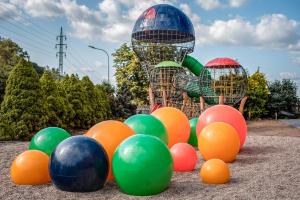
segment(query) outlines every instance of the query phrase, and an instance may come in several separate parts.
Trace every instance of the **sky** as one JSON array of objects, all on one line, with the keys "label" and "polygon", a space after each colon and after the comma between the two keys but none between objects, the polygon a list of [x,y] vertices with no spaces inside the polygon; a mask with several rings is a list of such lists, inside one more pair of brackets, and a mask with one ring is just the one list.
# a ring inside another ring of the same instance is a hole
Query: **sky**
[{"label": "sky", "polygon": [[[67,39],[66,57],[64,61],[64,73],[76,73],[80,76],[88,75],[96,84],[107,79],[107,57],[103,52],[88,48],[89,44],[105,50],[111,55],[121,44],[131,42],[130,38],[132,29],[136,20],[142,12],[152,5],[163,3],[171,4],[182,10],[191,20],[194,26],[196,39],[196,44],[192,55],[203,64],[217,57],[228,57],[236,59],[252,74],[258,69],[266,74],[267,78],[271,81],[276,79],[289,78],[295,81],[298,86],[298,94],[300,94],[300,0],[295,0],[168,0],[0,0],[0,36],[12,39],[28,52],[31,60],[42,66],[58,67],[57,48],[55,50],[56,38],[62,26]],[[114,57],[110,56],[110,77],[114,83],[114,70],[112,66]]]}]

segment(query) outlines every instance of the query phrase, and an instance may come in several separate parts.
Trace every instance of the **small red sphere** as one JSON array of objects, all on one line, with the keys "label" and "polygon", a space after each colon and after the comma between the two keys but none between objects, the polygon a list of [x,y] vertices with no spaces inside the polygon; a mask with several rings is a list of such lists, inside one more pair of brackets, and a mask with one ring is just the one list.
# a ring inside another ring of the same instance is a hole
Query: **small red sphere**
[{"label": "small red sphere", "polygon": [[171,149],[170,150],[173,158],[174,166],[174,171],[184,172],[187,171],[193,171],[196,165],[198,159],[196,151],[194,148],[194,147],[189,144],[185,143],[178,143],[174,145],[173,145]]}]

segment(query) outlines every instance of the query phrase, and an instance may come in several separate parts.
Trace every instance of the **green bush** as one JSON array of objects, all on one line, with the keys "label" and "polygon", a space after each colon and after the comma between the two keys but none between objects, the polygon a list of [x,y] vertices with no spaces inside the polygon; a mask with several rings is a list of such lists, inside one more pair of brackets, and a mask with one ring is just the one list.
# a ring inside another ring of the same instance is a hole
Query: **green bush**
[{"label": "green bush", "polygon": [[23,59],[13,68],[8,78],[7,83],[5,90],[5,94],[1,106],[1,112],[2,118],[5,124],[2,126],[9,130],[13,130],[8,133],[11,138],[16,138],[23,139],[31,135],[46,125],[47,117],[44,106],[43,101],[38,75],[31,64]]}]

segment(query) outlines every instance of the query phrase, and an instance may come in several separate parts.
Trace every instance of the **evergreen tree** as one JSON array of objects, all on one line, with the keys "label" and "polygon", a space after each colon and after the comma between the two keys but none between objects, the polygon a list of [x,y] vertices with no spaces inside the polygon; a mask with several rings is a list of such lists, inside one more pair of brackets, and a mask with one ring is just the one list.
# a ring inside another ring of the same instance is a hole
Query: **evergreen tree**
[{"label": "evergreen tree", "polygon": [[98,107],[96,109],[99,111],[101,111],[101,117],[100,121],[109,119],[111,116],[111,108],[109,100],[109,94],[107,94],[105,89],[100,85],[96,85],[95,88],[97,95],[98,97],[99,95],[98,103]]},{"label": "evergreen tree", "polygon": [[88,124],[86,125],[90,126],[93,125],[98,122],[102,121],[108,117],[109,110],[109,106],[107,97],[104,91],[100,88],[95,87],[91,80],[86,76],[84,76],[82,80],[83,86],[85,90],[87,93],[88,106],[89,106],[91,110],[90,113],[90,119]]},{"label": "evergreen tree", "polygon": [[267,80],[265,76],[265,74],[261,73],[258,68],[258,70],[248,78],[248,85],[247,96],[249,97],[246,103],[245,107],[245,111],[248,115],[248,117],[255,118],[260,118],[266,116],[268,113],[267,109],[267,105],[269,93],[268,85],[267,84]]},{"label": "evergreen tree", "polygon": [[28,56],[27,52],[26,52],[15,43],[12,41],[8,39],[2,39],[4,40],[0,40],[0,103],[3,99],[4,93],[6,85],[6,82],[10,72],[13,68],[16,64],[17,65],[20,60]]},{"label": "evergreen tree", "polygon": [[70,126],[73,128],[89,128],[88,125],[90,123],[90,116],[89,118],[90,112],[90,108],[88,104],[87,97],[87,93],[84,88],[82,83],[79,79],[78,77],[73,74],[69,77],[67,77],[62,81],[62,85],[61,85],[64,89],[66,93],[66,97],[70,104],[72,109],[74,112],[74,114],[72,118],[70,118]]},{"label": "evergreen tree", "polygon": [[148,91],[149,81],[146,73],[133,50],[125,43],[113,54],[114,58],[114,66],[116,69],[115,77],[117,82],[117,88],[120,88],[126,85],[129,94],[130,92],[132,97],[132,102],[126,102],[128,103],[132,103],[136,105],[142,105],[148,103],[147,96],[148,98]]},{"label": "evergreen tree", "polygon": [[[69,80],[69,76],[67,75],[61,80],[56,80],[57,90],[58,88],[58,94],[60,98],[61,103],[64,105],[64,113],[60,113],[60,118],[65,126],[68,128],[72,128],[70,127],[74,126],[73,121],[75,113],[67,97],[67,94],[64,85],[64,83],[68,81]],[[51,74],[53,74],[52,71]],[[55,77],[55,74],[54,75]]]},{"label": "evergreen tree", "polygon": [[[15,65],[17,65],[20,60],[24,59],[29,57],[28,53],[21,48],[18,44],[9,39],[0,39],[0,104],[3,99],[7,79],[8,79],[9,74]],[[44,70],[43,68],[39,66],[35,63],[32,63],[34,69],[38,72],[39,76],[41,76]]]},{"label": "evergreen tree", "polygon": [[48,125],[51,126],[57,126],[65,128],[67,127],[67,124],[66,124],[69,112],[67,110],[68,106],[69,106],[67,101],[65,100],[63,96],[60,96],[59,92],[58,85],[55,80],[52,73],[46,70],[40,79],[42,92],[44,100],[45,108],[45,109],[47,113],[48,121]]},{"label": "evergreen tree", "polygon": [[283,79],[282,81],[276,80],[270,83],[269,87],[270,91],[270,96],[268,104],[269,112],[273,114],[277,113],[281,110],[291,112],[295,112],[295,108],[297,103],[297,88],[296,83],[292,81],[289,79]]},{"label": "evergreen tree", "polygon": [[90,80],[88,76],[84,76],[82,80],[82,84],[85,92],[86,92],[86,98],[87,104],[86,106],[88,110],[88,114],[86,120],[86,122],[85,126],[89,127],[93,125],[102,119],[102,115],[100,110],[97,109],[99,109],[98,102],[100,97],[96,92],[95,87],[91,80]]},{"label": "evergreen tree", "polygon": [[116,106],[115,88],[110,84],[108,82],[104,82],[100,84],[99,84],[96,86],[99,90],[104,92],[106,94],[108,101],[108,106],[109,110],[107,114],[108,114],[107,118],[115,118],[115,113],[117,113]]},{"label": "evergreen tree", "polygon": [[10,74],[8,78],[6,87],[5,92],[4,99],[1,105],[1,118],[7,123],[5,127],[9,127],[11,139],[16,137],[22,139],[33,134],[37,131],[45,126],[46,119],[45,113],[39,79],[38,75],[30,63],[22,59],[13,69]]},{"label": "evergreen tree", "polygon": [[123,120],[131,116],[132,115],[136,114],[136,105],[135,105],[129,102],[132,102],[133,97],[127,85],[125,84],[118,88],[118,89],[116,97],[115,112],[114,114],[117,119]]}]

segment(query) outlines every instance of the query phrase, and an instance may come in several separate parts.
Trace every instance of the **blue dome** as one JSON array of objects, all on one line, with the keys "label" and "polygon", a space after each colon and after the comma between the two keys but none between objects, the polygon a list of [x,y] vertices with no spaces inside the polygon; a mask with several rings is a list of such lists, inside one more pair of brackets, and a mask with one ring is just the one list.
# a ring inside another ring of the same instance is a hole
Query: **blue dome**
[{"label": "blue dome", "polygon": [[180,10],[173,6],[166,4],[159,4],[149,8],[145,11],[143,13],[138,19],[135,24],[132,34],[132,38],[139,41],[154,42],[154,43],[159,42],[164,42],[171,43],[176,42],[180,43],[187,42],[191,42],[195,40],[195,36],[194,29],[193,25],[188,17]]}]

